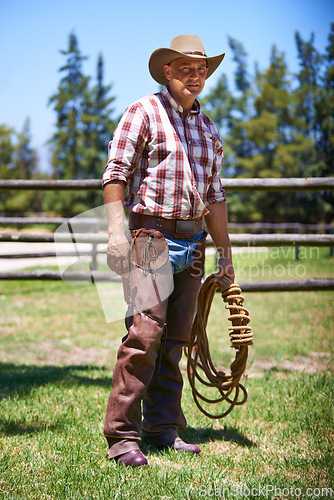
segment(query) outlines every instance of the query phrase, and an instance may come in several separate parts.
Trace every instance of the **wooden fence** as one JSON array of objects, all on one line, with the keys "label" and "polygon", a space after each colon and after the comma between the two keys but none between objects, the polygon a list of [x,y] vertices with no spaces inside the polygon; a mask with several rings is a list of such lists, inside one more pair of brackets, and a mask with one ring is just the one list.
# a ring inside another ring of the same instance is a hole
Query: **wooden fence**
[{"label": "wooden fence", "polygon": [[[286,224],[278,225],[260,223],[257,227],[252,224],[252,228],[263,233],[263,230],[298,230],[298,234],[285,233],[281,234],[230,234],[232,246],[245,247],[272,247],[291,246],[297,249],[301,246],[321,246],[334,247],[333,225],[315,225]],[[310,190],[325,191],[334,189],[334,177],[332,178],[249,179],[224,179],[224,186],[227,191],[251,191],[258,190],[270,192],[275,191],[297,191]],[[101,180],[66,181],[42,180],[0,180],[0,190],[96,190],[101,189]],[[313,279],[263,282],[257,281],[239,283],[243,290],[252,291],[271,291],[334,290],[334,279]],[[18,231],[0,231],[0,242],[54,242],[54,237],[53,233],[26,233]],[[42,270],[37,271],[7,272],[0,272],[0,279],[25,279],[58,280],[62,279],[61,272]],[[61,224],[68,220],[61,218],[16,218],[0,217],[0,224]],[[93,250],[86,253],[95,259],[98,252],[96,245],[107,242],[107,235],[96,233],[75,234],[76,243],[89,243],[93,244]],[[95,264],[91,273],[83,272],[66,272],[66,279],[96,281],[110,279],[110,274],[96,270]],[[0,258],[21,258],[43,256],[55,256],[55,252],[45,252],[41,254],[20,254],[10,256],[0,255]],[[57,234],[57,241],[73,243],[73,236],[65,234]],[[250,224],[239,225],[234,228],[250,229]],[[301,230],[318,232],[311,234],[300,234]],[[63,252],[60,256],[76,255],[72,252]],[[96,221],[97,229],[101,229],[101,221]],[[319,230],[328,233],[318,235]],[[84,223],[84,219],[80,219],[80,223]],[[92,223],[92,218],[86,221]]]},{"label": "wooden fence", "polygon": [[[224,179],[224,188],[229,191],[283,191],[330,190],[334,190],[334,177],[327,178],[321,177],[315,177],[311,178],[283,178],[279,179],[273,178],[264,178]],[[12,189],[17,190],[82,190],[101,190],[101,180],[94,179],[95,180],[4,180],[0,180],[0,190],[7,190]]]}]

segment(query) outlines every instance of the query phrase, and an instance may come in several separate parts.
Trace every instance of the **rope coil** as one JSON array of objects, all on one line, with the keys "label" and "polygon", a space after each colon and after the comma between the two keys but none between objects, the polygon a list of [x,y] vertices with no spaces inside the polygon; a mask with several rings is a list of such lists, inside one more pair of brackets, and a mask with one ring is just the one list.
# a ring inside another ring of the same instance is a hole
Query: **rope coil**
[{"label": "rope coil", "polygon": [[[249,326],[250,319],[248,310],[243,306],[244,298],[241,294],[241,290],[238,284],[234,283],[225,275],[217,284],[214,280],[215,275],[211,274],[205,281],[201,287],[197,301],[197,312],[193,324],[190,336],[190,341],[186,351],[187,357],[187,372],[194,400],[200,411],[208,417],[214,419],[221,419],[230,413],[236,405],[243,405],[247,399],[247,391],[239,381],[245,370],[248,357],[248,346],[253,345],[253,334]],[[231,347],[236,349],[235,360],[231,363],[229,372],[218,371],[215,367],[211,358],[206,330],[207,323],[213,299],[218,288],[222,294],[222,297],[230,314],[228,319],[232,322],[232,326],[228,327],[231,343]],[[226,402],[231,406],[221,414],[213,415],[204,409],[200,401],[212,404]],[[202,395],[196,388],[196,380],[208,388],[215,388],[218,392],[218,398],[210,399]],[[242,400],[238,399],[241,390]],[[205,378],[200,374],[204,374]]]}]

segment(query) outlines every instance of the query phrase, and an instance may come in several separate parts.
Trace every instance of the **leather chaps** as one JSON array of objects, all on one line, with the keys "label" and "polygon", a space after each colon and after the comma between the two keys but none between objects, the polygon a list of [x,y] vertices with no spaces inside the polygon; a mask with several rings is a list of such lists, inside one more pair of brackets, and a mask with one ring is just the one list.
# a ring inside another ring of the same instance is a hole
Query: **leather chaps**
[{"label": "leather chaps", "polygon": [[[135,254],[135,264],[131,272],[130,289],[130,311],[125,320],[127,332],[118,351],[117,360],[113,376],[113,387],[108,401],[104,427],[104,433],[109,445],[109,459],[138,448],[141,440],[141,435],[150,438],[159,445],[167,443],[171,438],[177,436],[177,430],[185,428],[186,421],[181,408],[181,397],[183,381],[179,365],[183,347],[188,344],[191,327],[195,312],[196,302],[204,271],[205,238],[198,242],[194,260],[190,267],[180,273],[171,276],[170,260],[158,257],[153,259],[158,265],[153,269],[141,261],[143,254],[152,263],[152,253],[147,246],[140,249],[140,253]],[[135,241],[140,230],[133,236]],[[172,283],[169,291],[168,281]],[[160,257],[164,251],[158,251]]]}]

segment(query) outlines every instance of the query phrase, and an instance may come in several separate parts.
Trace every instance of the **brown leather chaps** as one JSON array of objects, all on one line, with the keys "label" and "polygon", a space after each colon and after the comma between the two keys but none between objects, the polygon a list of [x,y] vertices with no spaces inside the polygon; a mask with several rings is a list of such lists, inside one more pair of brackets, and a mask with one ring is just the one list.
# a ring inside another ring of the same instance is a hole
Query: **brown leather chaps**
[{"label": "brown leather chaps", "polygon": [[[189,268],[173,276],[174,288],[170,296],[143,310],[139,307],[133,307],[131,313],[126,319],[127,334],[124,338],[118,352],[117,360],[113,376],[113,387],[108,401],[104,429],[104,433],[109,445],[109,457],[112,458],[138,448],[142,436],[156,438],[156,444],[166,444],[171,438],[177,436],[177,430],[185,428],[186,421],[181,408],[181,397],[183,382],[179,366],[183,347],[188,344],[191,327],[195,311],[196,301],[204,271],[205,238],[198,243],[194,261]],[[139,269],[131,275],[131,289],[136,291],[135,306],[141,303],[141,295],[148,294],[142,284],[142,274]]]}]

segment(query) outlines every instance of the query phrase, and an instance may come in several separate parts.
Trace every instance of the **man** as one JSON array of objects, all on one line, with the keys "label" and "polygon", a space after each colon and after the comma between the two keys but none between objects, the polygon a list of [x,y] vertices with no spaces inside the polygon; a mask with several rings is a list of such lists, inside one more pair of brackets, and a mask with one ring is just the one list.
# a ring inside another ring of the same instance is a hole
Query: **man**
[{"label": "man", "polygon": [[[218,131],[210,119],[201,112],[197,97],[204,88],[205,81],[221,63],[225,54],[207,57],[201,39],[194,35],[182,35],[173,39],[169,48],[160,48],[152,53],[149,63],[150,75],[164,87],[159,93],[140,99],[127,109],[120,122],[109,145],[109,158],[103,178],[104,191],[109,223],[108,265],[114,272],[130,278],[129,300],[130,312],[126,319],[127,333],[119,350],[113,377],[113,388],[109,398],[104,427],[104,433],[109,445],[109,457],[127,466],[147,465],[147,460],[139,447],[141,436],[159,448],[170,447],[182,452],[201,453],[198,445],[184,443],[178,435],[178,430],[185,428],[186,421],[181,408],[182,378],[179,367],[183,347],[187,345],[204,267],[204,249],[206,233],[203,229],[203,219],[220,255],[217,281],[224,275],[234,278],[227,224],[227,212],[224,193],[219,176],[222,165],[222,144]],[[123,203],[130,210],[129,225],[132,232],[133,244],[131,252],[125,233],[123,222]],[[168,267],[173,271],[171,289],[166,285],[169,275]],[[164,259],[164,245],[168,246],[169,262]],[[129,270],[129,254],[133,265]]]}]

